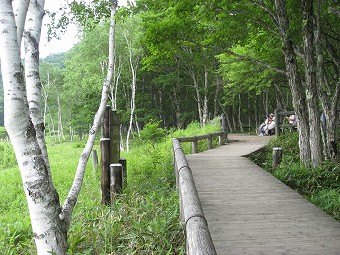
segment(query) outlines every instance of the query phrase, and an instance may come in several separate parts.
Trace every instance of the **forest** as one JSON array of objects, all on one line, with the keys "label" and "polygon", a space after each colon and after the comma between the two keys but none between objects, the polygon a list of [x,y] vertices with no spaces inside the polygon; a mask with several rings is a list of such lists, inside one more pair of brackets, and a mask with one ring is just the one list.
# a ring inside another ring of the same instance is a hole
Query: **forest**
[{"label": "forest", "polygon": [[[300,138],[302,148],[301,159],[319,164],[323,153],[313,149],[321,143],[320,116],[323,111],[327,117],[326,157],[335,157],[334,146],[336,111],[339,99],[339,8],[337,1],[315,1],[314,6],[307,6],[306,1],[280,1],[273,3],[262,1],[157,1],[140,0],[128,7],[120,8],[117,15],[115,43],[115,63],[114,78],[110,90],[110,102],[119,113],[122,123],[122,131],[128,137],[136,135],[149,120],[160,120],[163,127],[184,127],[196,119],[203,125],[216,116],[226,113],[229,131],[255,131],[265,116],[276,109],[297,111],[300,127],[304,130]],[[59,140],[71,139],[75,135],[82,137],[87,131],[96,108],[93,102],[99,100],[101,84],[107,66],[108,44],[106,39],[108,32],[108,9],[103,7],[103,1],[94,2],[89,9],[78,3],[70,6],[82,31],[80,42],[67,53],[47,57],[40,62],[41,80],[43,88],[44,120],[48,134]],[[305,145],[306,136],[310,132],[312,145]],[[280,6],[281,2],[287,6]]]},{"label": "forest", "polygon": [[[70,22],[78,25],[80,41],[68,52],[52,55],[40,60],[36,49],[39,35],[19,31],[20,26],[28,26],[27,31],[40,31],[30,21],[43,16],[32,11],[27,0],[25,7],[13,9],[12,4],[0,3],[0,14],[6,22],[0,23],[0,53],[2,69],[1,87],[5,92],[0,95],[0,125],[3,125],[3,101],[13,113],[14,119],[5,113],[5,124],[18,158],[23,158],[18,167],[46,174],[43,178],[51,199],[47,204],[55,206],[54,211],[63,211],[56,219],[65,242],[73,208],[77,198],[67,197],[63,207],[59,204],[50,174],[46,142],[82,141],[86,146],[77,167],[84,165],[81,159],[87,162],[90,146],[94,145],[100,121],[100,109],[106,101],[118,112],[121,122],[122,150],[128,152],[133,146],[132,138],[139,138],[144,128],[156,123],[161,128],[171,131],[189,126],[197,122],[202,128],[222,114],[225,114],[229,132],[248,132],[254,134],[266,115],[277,109],[294,111],[298,119],[297,133],[299,161],[307,167],[320,167],[326,159],[334,163],[339,163],[339,139],[340,55],[340,8],[338,0],[273,0],[211,0],[207,1],[191,0],[144,0],[128,1],[128,6],[119,6],[115,0],[71,1],[63,6],[58,13],[46,12],[52,19],[47,37],[59,36]],[[16,20],[19,43],[14,47],[6,47],[11,42],[8,24],[13,24],[7,13],[19,11],[35,16],[25,21]],[[17,85],[20,101],[8,86],[12,83]],[[25,44],[25,60],[20,57],[21,38]],[[26,76],[19,80],[18,73],[25,75],[20,65],[25,65]],[[36,0],[38,7],[43,6],[43,0]],[[321,123],[320,118],[323,113],[326,122]],[[13,49],[17,50],[16,54],[8,54]],[[30,154],[27,148],[36,148]],[[40,160],[29,161],[29,157]]]}]

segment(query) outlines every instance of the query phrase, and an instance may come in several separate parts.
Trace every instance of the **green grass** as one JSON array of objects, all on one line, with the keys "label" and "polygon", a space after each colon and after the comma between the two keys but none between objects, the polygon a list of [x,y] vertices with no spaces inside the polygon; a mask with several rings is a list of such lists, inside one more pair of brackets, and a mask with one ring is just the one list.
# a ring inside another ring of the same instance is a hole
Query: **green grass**
[{"label": "green grass", "polygon": [[[315,168],[309,168],[300,164],[299,159],[298,138],[298,134],[293,132],[284,134],[270,141],[264,150],[254,153],[250,157],[254,162],[272,174],[281,181],[298,192],[317,206],[322,210],[332,216],[338,221],[340,221],[340,164],[332,163],[328,161],[323,162],[322,166]],[[281,165],[273,171],[272,168],[272,148],[279,147],[283,148],[283,156]]]},{"label": "green grass", "polygon": [[[112,206],[100,206],[100,179],[99,172],[93,172],[91,159],[87,167],[81,192],[73,214],[71,226],[68,237],[70,254],[166,254],[185,254],[185,246],[183,230],[179,220],[179,211],[178,198],[175,188],[175,178],[173,174],[171,141],[171,137],[199,135],[220,130],[217,120],[210,125],[201,129],[198,124],[191,124],[186,131],[178,130],[166,131],[167,135],[161,139],[157,139],[150,143],[145,136],[139,141],[133,142],[129,153],[122,153],[121,157],[127,158],[128,168],[128,186]],[[12,162],[9,167],[0,167],[0,230],[0,253],[5,255],[14,254],[36,254],[25,197],[18,168]],[[48,149],[54,184],[59,193],[61,201],[64,201],[72,182],[79,157],[82,151],[81,142],[72,142],[55,143],[51,141],[48,144]],[[205,140],[201,145],[201,151],[207,147]],[[191,143],[183,144],[190,151]],[[94,148],[99,152],[98,143]]]}]

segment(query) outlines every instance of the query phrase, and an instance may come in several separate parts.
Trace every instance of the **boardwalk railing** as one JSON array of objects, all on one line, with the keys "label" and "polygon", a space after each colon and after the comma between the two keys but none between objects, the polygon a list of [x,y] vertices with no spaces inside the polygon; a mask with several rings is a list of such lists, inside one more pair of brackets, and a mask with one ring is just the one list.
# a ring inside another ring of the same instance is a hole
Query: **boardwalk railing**
[{"label": "boardwalk railing", "polygon": [[[279,136],[281,132],[281,128],[284,126],[282,124],[284,117],[287,117],[291,115],[295,115],[295,112],[293,111],[289,111],[279,112],[276,108],[274,113],[275,119],[275,133],[278,137]],[[288,124],[287,124],[288,126],[290,125]]]},{"label": "boardwalk railing", "polygon": [[208,144],[208,149],[211,149],[212,147],[212,141],[214,137],[219,137],[219,145],[223,145],[225,141],[226,137],[225,132],[221,131],[222,132],[218,132],[202,135],[189,137],[185,137],[177,138],[179,141],[180,142],[192,142],[192,153],[194,154],[198,152],[198,147],[197,145],[198,141],[203,140],[207,140]]},{"label": "boardwalk railing", "polygon": [[221,130],[221,132],[216,132],[203,135],[187,137],[176,138],[181,142],[192,142],[192,153],[194,154],[198,152],[198,147],[197,145],[199,140],[207,140],[208,144],[208,149],[212,149],[212,144],[213,138],[218,137],[219,137],[219,145],[223,145],[227,140],[227,134],[226,119],[224,114],[222,114],[220,118]]},{"label": "boardwalk railing", "polygon": [[174,168],[176,175],[176,185],[178,189],[180,201],[180,219],[184,226],[186,237],[186,251],[188,255],[216,255],[216,251],[209,231],[207,222],[205,218],[193,177],[186,158],[180,144],[180,139],[174,138],[172,142],[173,148],[174,164]]}]

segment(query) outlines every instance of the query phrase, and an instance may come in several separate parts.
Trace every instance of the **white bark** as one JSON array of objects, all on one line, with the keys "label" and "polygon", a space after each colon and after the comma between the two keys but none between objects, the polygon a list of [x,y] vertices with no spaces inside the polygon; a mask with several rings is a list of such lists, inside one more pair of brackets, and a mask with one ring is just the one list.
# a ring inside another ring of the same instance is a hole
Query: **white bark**
[{"label": "white bark", "polygon": [[31,220],[32,228],[38,254],[47,254],[47,252],[54,252],[57,254],[65,254],[67,245],[66,235],[63,223],[57,218],[60,210],[59,198],[51,180],[48,168],[41,152],[40,146],[37,140],[35,128],[30,117],[29,109],[22,65],[21,66],[20,48],[18,42],[17,32],[12,5],[12,1],[0,1],[0,15],[1,19],[0,26],[0,54],[3,78],[5,101],[5,125],[13,146],[19,166],[28,205]]},{"label": "white bark", "polygon": [[124,33],[124,35],[127,45],[129,53],[129,60],[132,78],[131,85],[131,93],[130,112],[130,117],[129,126],[127,134],[126,145],[126,150],[128,153],[129,149],[129,143],[130,135],[132,131],[133,118],[135,109],[136,107],[135,103],[136,93],[136,78],[138,65],[139,61],[139,57],[137,56],[134,62],[133,58],[133,54],[132,43],[128,38],[126,33]]},{"label": "white bark", "polygon": [[202,119],[203,125],[206,125],[208,121],[208,98],[207,93],[208,95],[208,71],[206,65],[204,68],[204,95],[203,104],[202,115]]},{"label": "white bark", "polygon": [[[3,79],[5,103],[4,108],[5,125],[13,146],[18,163],[29,210],[32,228],[38,255],[54,254],[65,255],[67,251],[67,231],[70,224],[72,211],[77,200],[84,174],[85,169],[103,113],[106,107],[113,71],[113,56],[112,52],[114,37],[112,21],[110,30],[109,64],[107,76],[103,86],[101,103],[90,131],[89,139],[80,158],[74,182],[63,206],[61,208],[58,194],[53,185],[48,164],[42,151],[43,147],[37,131],[39,123],[36,115],[39,110],[41,115],[41,105],[37,102],[41,96],[39,75],[35,73],[39,70],[36,62],[39,56],[38,49],[40,34],[40,30],[44,0],[31,0],[29,9],[18,11],[18,24],[16,24],[12,3],[20,7],[21,1],[0,1],[0,56]],[[24,73],[21,61],[19,41],[22,26],[20,22],[25,17],[27,12],[27,19],[25,36],[26,40],[26,77],[29,94],[26,93]],[[113,0],[111,10],[112,20],[117,6],[117,1]],[[32,96],[32,93],[40,94]],[[35,108],[40,108],[37,112]]]},{"label": "white bark", "polygon": [[21,48],[21,43],[24,30],[25,23],[27,12],[29,6],[30,0],[15,0],[17,1],[13,1],[12,6],[13,4],[13,9],[15,17],[16,24],[17,26],[17,35],[19,48]]},{"label": "white bark", "polygon": [[63,131],[62,121],[62,117],[60,101],[60,97],[58,94],[57,98],[58,112],[58,139],[60,143],[61,139],[65,140],[65,137]]},{"label": "white bark", "polygon": [[44,129],[45,129],[41,109],[41,84],[39,72],[39,46],[41,31],[42,21],[44,14],[44,0],[31,0],[27,15],[27,21],[25,24],[24,38],[25,52],[25,75],[27,95],[28,104],[29,104],[30,117],[33,123],[40,148],[43,154],[48,171],[50,169],[45,140]]}]

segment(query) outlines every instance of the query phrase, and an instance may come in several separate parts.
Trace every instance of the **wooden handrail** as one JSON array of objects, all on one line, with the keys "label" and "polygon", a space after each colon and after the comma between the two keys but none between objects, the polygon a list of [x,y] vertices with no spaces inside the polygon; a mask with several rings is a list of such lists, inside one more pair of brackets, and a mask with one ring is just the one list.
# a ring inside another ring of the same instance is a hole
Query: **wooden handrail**
[{"label": "wooden handrail", "polygon": [[176,185],[178,189],[180,201],[180,220],[184,225],[186,237],[186,251],[188,255],[216,255],[216,251],[209,231],[207,222],[205,218],[193,177],[186,158],[180,144],[180,139],[174,138],[172,142],[173,149],[174,167],[176,175]]},{"label": "wooden handrail", "polygon": [[222,131],[221,132],[217,132],[201,135],[188,137],[184,137],[176,138],[180,141],[178,142],[192,142],[192,152],[193,154],[198,152],[197,149],[197,143],[198,141],[207,139],[208,145],[208,149],[211,149],[212,147],[212,138],[217,137],[219,137],[219,145],[223,145],[225,142],[226,137],[226,133]]}]

